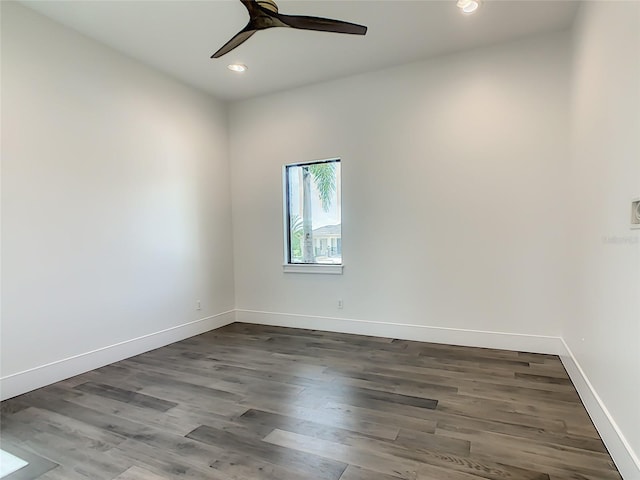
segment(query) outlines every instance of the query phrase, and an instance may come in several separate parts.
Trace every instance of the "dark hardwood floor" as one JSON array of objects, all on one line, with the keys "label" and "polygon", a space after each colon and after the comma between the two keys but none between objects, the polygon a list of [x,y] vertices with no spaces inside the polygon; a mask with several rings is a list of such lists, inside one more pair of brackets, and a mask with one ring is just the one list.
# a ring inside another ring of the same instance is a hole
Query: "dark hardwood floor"
[{"label": "dark hardwood floor", "polygon": [[557,356],[452,346],[322,332],[242,324],[232,325],[125,360],[1,403],[2,448],[30,460],[31,465],[5,479],[90,480],[234,479],[407,480],[612,480],[621,479]]}]

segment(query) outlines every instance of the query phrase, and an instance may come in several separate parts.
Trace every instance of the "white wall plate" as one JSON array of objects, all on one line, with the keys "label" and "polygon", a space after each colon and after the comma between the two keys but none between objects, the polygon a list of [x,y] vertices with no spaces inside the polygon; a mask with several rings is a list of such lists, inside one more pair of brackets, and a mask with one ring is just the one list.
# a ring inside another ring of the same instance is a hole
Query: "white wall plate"
[{"label": "white wall plate", "polygon": [[632,199],[631,206],[631,229],[640,229],[640,197]]}]

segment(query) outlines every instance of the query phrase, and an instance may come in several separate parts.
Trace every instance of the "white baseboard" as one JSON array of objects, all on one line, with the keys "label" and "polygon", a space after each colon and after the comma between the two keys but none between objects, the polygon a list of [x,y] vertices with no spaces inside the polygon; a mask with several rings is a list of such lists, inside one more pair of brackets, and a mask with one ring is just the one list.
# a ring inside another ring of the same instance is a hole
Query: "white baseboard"
[{"label": "white baseboard", "polygon": [[0,379],[0,399],[4,400],[109,364],[127,358],[227,325],[235,321],[235,309],[149,334],[143,336],[63,359],[4,377]]},{"label": "white baseboard", "polygon": [[363,320],[328,317],[237,309],[235,319],[239,322],[308,329],[382,337],[447,344],[511,350],[536,353],[542,353],[559,355],[565,352],[562,339],[558,337],[450,328],[426,326],[414,324],[394,323]]},{"label": "white baseboard", "polygon": [[640,461],[637,454],[633,450],[615,421],[567,344],[562,340],[565,352],[560,356],[563,364],[569,375],[586,409],[622,476],[626,480],[640,480]]}]

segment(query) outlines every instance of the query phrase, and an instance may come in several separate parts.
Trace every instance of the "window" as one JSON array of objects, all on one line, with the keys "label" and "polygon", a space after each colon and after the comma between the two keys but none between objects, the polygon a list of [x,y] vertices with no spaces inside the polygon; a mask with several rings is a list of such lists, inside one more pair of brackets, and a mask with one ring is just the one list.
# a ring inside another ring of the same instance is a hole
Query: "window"
[{"label": "window", "polygon": [[[341,273],[342,258],[341,225],[341,166],[339,158],[321,161],[288,165],[284,166],[285,214],[285,266],[341,266],[339,271],[328,269],[326,273]],[[309,270],[320,273],[321,269],[313,269]],[[303,271],[294,269],[288,271]]]}]

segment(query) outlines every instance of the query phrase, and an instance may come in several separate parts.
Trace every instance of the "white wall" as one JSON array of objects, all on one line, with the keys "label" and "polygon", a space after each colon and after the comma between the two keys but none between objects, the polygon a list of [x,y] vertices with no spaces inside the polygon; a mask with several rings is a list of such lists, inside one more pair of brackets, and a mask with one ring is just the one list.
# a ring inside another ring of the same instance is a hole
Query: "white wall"
[{"label": "white wall", "polygon": [[[559,336],[565,309],[565,278],[557,273],[563,261],[562,209],[557,206],[562,194],[568,149],[568,103],[570,40],[568,33],[552,35],[417,63],[232,104],[230,114],[230,134],[237,306],[240,320],[286,322],[280,314],[331,317],[389,323],[546,336]],[[282,272],[282,164],[339,156],[343,161],[343,256],[345,267],[343,276],[291,274]],[[490,344],[488,336],[428,329],[420,339]],[[291,324],[344,330],[348,324],[327,319],[288,317]],[[391,332],[396,336],[416,334],[371,324],[354,327],[355,331]],[[541,349],[524,336],[518,347]],[[493,346],[513,346],[514,336]],[[344,310],[337,310],[337,299],[344,300]],[[275,316],[243,311],[274,312]]]},{"label": "white wall", "polygon": [[[226,112],[224,105],[105,47],[11,2],[2,2],[2,357],[3,397],[68,376],[213,327],[233,319],[233,314],[209,318],[234,308],[232,248]],[[124,344],[86,356],[68,358],[120,343]],[[162,334],[128,342],[166,329]],[[202,311],[196,311],[196,300],[202,301]]]},{"label": "white wall", "polygon": [[603,434],[626,479],[640,479],[640,309],[640,231],[629,229],[631,197],[640,196],[640,16],[640,2],[584,2],[575,26],[574,75],[572,83],[572,149],[570,179],[571,208],[569,233],[574,275],[571,282],[575,289],[574,305],[561,334],[595,393],[595,397],[583,397],[597,426],[607,425],[597,419],[602,415],[594,401],[598,396],[630,452],[629,456],[614,453],[624,453],[613,435]]}]

